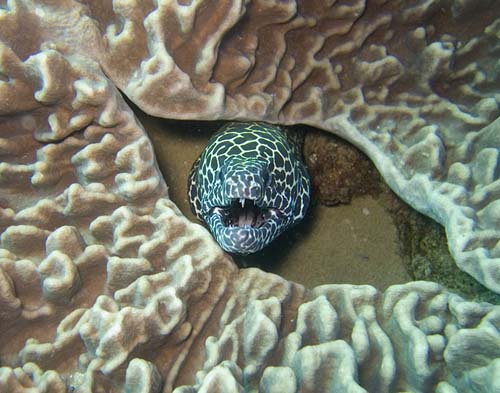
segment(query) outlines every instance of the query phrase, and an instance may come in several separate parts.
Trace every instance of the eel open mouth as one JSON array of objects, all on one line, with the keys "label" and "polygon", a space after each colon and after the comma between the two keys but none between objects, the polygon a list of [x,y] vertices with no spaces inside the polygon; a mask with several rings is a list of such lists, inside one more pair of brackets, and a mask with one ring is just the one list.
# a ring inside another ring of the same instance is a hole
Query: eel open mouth
[{"label": "eel open mouth", "polygon": [[222,217],[222,222],[225,227],[243,227],[260,228],[270,217],[279,217],[279,211],[274,208],[264,208],[257,205],[254,200],[242,198],[238,199],[231,199],[231,205],[227,207],[215,207],[213,211]]}]

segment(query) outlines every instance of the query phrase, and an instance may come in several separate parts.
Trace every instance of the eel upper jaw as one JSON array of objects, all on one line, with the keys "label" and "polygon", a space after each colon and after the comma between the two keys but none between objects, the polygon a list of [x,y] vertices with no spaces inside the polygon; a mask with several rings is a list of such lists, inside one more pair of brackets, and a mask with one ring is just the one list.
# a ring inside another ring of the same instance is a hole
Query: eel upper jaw
[{"label": "eel upper jaw", "polygon": [[210,213],[215,214],[220,216],[223,226],[229,228],[237,228],[256,229],[263,228],[268,221],[277,221],[282,217],[282,213],[278,209],[271,207],[263,207],[258,205],[255,200],[243,198],[232,198],[229,206],[219,207],[213,207]]}]

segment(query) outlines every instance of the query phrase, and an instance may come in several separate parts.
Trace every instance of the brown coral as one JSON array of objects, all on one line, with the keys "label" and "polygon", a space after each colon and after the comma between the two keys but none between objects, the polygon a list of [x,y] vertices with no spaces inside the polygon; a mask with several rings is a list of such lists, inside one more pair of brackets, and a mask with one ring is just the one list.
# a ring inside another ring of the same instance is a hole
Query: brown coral
[{"label": "brown coral", "polygon": [[391,187],[410,204],[446,225],[450,248],[459,266],[490,288],[500,292],[498,213],[498,86],[497,67],[500,10],[494,1],[304,1],[82,1],[8,0],[0,3],[0,224],[3,232],[0,238],[0,391],[60,392],[73,387],[81,391],[222,391],[253,390],[272,391],[277,382],[289,391],[340,390],[364,391],[435,390],[498,390],[498,306],[467,302],[433,283],[419,282],[391,287],[382,294],[370,286],[335,285],[309,289],[255,269],[238,270],[202,227],[188,221],[168,198],[166,184],[158,172],[149,140],[115,86],[149,114],[174,118],[240,118],[314,125],[344,137],[369,155]]}]

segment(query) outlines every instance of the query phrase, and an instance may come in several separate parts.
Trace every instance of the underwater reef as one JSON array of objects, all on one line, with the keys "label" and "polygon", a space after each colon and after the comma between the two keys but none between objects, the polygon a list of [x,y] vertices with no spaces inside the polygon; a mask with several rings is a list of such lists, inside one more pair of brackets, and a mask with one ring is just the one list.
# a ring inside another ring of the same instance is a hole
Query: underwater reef
[{"label": "underwater reef", "polygon": [[150,115],[171,119],[226,120],[255,120],[286,125],[304,124],[330,132],[352,143],[371,159],[390,188],[407,203],[444,226],[450,252],[458,268],[495,293],[500,293],[500,7],[495,0],[212,1],[126,0],[0,0],[0,392],[312,392],[333,391],[492,392],[500,390],[500,305],[468,300],[432,281],[414,281],[380,290],[368,285],[332,284],[309,288],[255,268],[239,269],[204,227],[187,219],[169,197],[168,184],[159,171],[151,141],[122,95]]}]

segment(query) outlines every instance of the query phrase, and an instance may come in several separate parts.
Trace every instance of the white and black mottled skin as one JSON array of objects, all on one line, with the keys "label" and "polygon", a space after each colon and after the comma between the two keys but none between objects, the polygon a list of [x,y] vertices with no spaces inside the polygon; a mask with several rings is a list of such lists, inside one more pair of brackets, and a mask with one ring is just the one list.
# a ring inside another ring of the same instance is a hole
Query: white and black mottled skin
[{"label": "white and black mottled skin", "polygon": [[306,169],[294,144],[290,142],[283,130],[276,126],[260,122],[244,123],[231,122],[223,127],[211,137],[206,148],[194,164],[188,180],[189,199],[192,211],[200,219],[206,222],[219,245],[228,252],[239,254],[250,254],[261,250],[288,228],[300,221],[305,215],[310,199],[310,180]]}]

